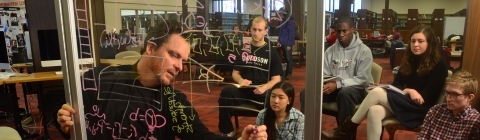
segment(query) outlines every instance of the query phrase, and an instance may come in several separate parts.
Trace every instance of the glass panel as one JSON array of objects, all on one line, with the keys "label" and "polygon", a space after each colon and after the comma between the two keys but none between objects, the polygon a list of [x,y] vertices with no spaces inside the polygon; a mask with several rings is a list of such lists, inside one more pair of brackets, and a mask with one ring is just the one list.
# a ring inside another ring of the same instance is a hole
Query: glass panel
[{"label": "glass panel", "polygon": [[[85,13],[89,0],[77,0],[76,9],[69,9],[73,1],[67,1],[55,6],[55,11],[61,14],[64,24],[59,24],[59,31],[65,30],[58,39],[62,49],[67,53],[62,53],[62,64],[65,82],[66,91],[78,102],[69,101],[77,111],[75,125],[77,135],[81,131],[89,137],[76,139],[149,139],[174,139],[175,135],[190,135],[197,132],[192,125],[204,125],[192,121],[199,121],[205,124],[209,130],[217,132],[218,117],[212,117],[222,109],[230,109],[235,107],[217,103],[231,98],[223,97],[220,91],[235,82],[231,77],[233,69],[244,70],[261,69],[261,72],[275,73],[276,70],[282,70],[282,75],[284,68],[263,67],[269,64],[283,59],[272,57],[271,53],[284,51],[282,47],[254,47],[255,43],[263,39],[263,35],[250,37],[255,32],[227,32],[217,31],[213,34],[202,30],[185,30],[182,34],[189,43],[184,46],[177,44],[173,47],[160,43],[151,45],[161,45],[170,49],[181,51],[179,47],[189,47],[188,61],[182,61],[172,57],[180,55],[175,53],[148,53],[140,54],[140,50],[149,44],[142,44],[145,40],[145,34],[152,22],[159,23],[160,17],[180,21],[181,17],[168,6],[181,7],[185,5],[175,5],[161,6],[163,1],[153,4],[155,9],[144,3],[138,3],[134,0],[120,4],[109,1],[104,3],[105,23],[91,23],[94,18],[86,15],[103,15]],[[326,1],[305,0],[309,12],[306,16],[309,22],[305,52],[308,64],[303,68],[298,68],[300,77],[306,77],[304,84],[301,78],[288,81],[293,83],[297,93],[305,87],[310,94],[306,94],[305,125],[306,139],[319,139],[322,123],[326,126],[336,126],[335,117],[321,114],[323,81],[322,68],[325,30],[323,18],[325,14]],[[421,1],[414,5],[407,3],[403,0],[391,0],[390,6],[395,12],[385,16],[391,17],[391,21],[375,22],[388,31],[394,26],[400,26],[400,35],[408,40],[411,30],[407,25],[420,25],[431,26],[440,39],[444,41],[444,49],[453,51],[451,57],[461,57],[463,45],[447,36],[454,34],[462,35],[465,30],[461,21],[465,19],[466,0],[460,1],[442,0],[441,2]],[[255,98],[256,102],[245,100],[252,103],[260,109],[268,108],[269,96],[265,98]],[[78,59],[88,55],[101,58],[95,69],[79,69],[91,67],[92,61]],[[380,15],[385,3],[367,3],[372,11]],[[245,11],[256,13],[262,10],[254,6],[252,0],[247,0],[245,4]],[[241,131],[246,125],[255,123],[255,117],[245,117],[240,120]],[[330,12],[339,7],[339,0],[330,1]],[[252,84],[262,84],[271,79],[269,74]],[[131,68],[143,69],[148,72],[147,79],[136,74],[144,74]],[[253,14],[243,13],[245,25]],[[445,9],[441,14],[433,13],[435,7]],[[275,36],[267,36],[268,41],[280,42]],[[418,14],[410,15],[407,9],[418,9]],[[111,28],[134,30],[130,33],[124,30],[111,32]],[[167,67],[174,67],[162,73],[156,71]],[[244,88],[253,96],[252,91],[258,87]],[[72,23],[68,19],[77,15],[77,20]],[[374,58],[373,61],[382,61],[389,58]],[[382,83],[393,82],[392,78],[386,80],[382,79]],[[219,3],[220,11],[224,8],[224,3]],[[452,62],[452,67],[458,67],[458,62]],[[356,4],[354,9],[361,8],[361,4]],[[415,137],[416,133],[404,133]],[[81,125],[87,126],[81,129],[76,127]],[[271,24],[270,29],[279,27]],[[208,24],[218,22],[207,20]],[[140,66],[132,66],[137,61]],[[193,12],[196,18],[199,12]],[[220,26],[229,25],[220,22]],[[165,34],[153,36],[159,38]],[[427,8],[421,5],[432,5]],[[415,17],[416,21],[408,20]],[[96,26],[95,31],[90,25]],[[392,35],[391,30],[386,35]],[[190,19],[194,21],[200,18]]]},{"label": "glass panel", "polygon": [[[163,3],[153,3],[155,9],[144,3],[124,4],[105,2],[105,23],[97,23],[100,25],[105,24],[105,31],[111,28],[133,28],[131,34],[122,31],[118,34],[97,34],[92,40],[100,38],[101,46],[97,48],[100,58],[97,68],[76,77],[75,81],[82,79],[85,84],[81,87],[84,105],[81,109],[85,112],[80,116],[87,128],[81,130],[88,135],[88,139],[141,139],[147,138],[166,139],[174,139],[175,135],[180,136],[199,132],[193,129],[201,127],[192,125],[207,125],[208,130],[217,131],[218,127],[216,123],[219,117],[213,117],[222,110],[239,109],[240,103],[232,104],[237,101],[250,104],[258,112],[251,112],[256,115],[260,110],[271,108],[269,99],[274,98],[270,96],[272,84],[267,82],[273,79],[279,81],[286,77],[286,63],[283,59],[282,51],[286,51],[281,47],[277,47],[278,37],[260,31],[262,26],[251,32],[237,32],[223,31],[234,29],[235,22],[209,21],[203,21],[213,24],[220,23],[213,27],[224,26],[223,30],[214,28],[215,32],[210,30],[183,30],[182,36],[186,39],[188,44],[187,49],[180,49],[185,46],[179,43],[174,46],[165,45],[160,38],[166,35],[166,29],[158,29],[159,34],[153,34],[153,38],[145,38],[150,27],[152,22],[162,24],[161,17],[170,20],[179,21],[183,20],[174,9],[160,8]],[[309,24],[308,38],[313,41],[305,48],[315,48],[323,45],[322,23],[315,17],[324,17],[313,12],[307,18],[318,20]],[[304,87],[303,77],[321,75],[321,70],[315,70],[322,61],[309,61],[307,76],[303,75],[306,67],[300,68],[299,77],[300,84],[295,86],[298,94]],[[260,9],[251,0],[245,2],[243,9],[251,13],[242,13],[245,26],[254,15],[264,14],[260,3]],[[231,76],[235,69],[240,71],[240,75],[250,86],[238,88],[234,86],[243,82],[234,80]],[[240,131],[249,124],[255,124],[257,118],[253,115],[240,121]],[[315,59],[317,54],[321,55],[322,49],[309,49],[308,55],[311,60]],[[170,47],[167,49],[152,49],[147,53],[139,54],[146,46],[155,47]],[[294,56],[294,61],[290,65],[296,69],[296,62],[302,61],[302,56]],[[186,19],[191,21],[189,25],[202,18],[197,18],[200,12],[193,12],[195,19]],[[280,2],[275,2],[274,11],[285,6]],[[322,0],[319,8],[310,6],[311,11],[324,8]],[[236,13],[223,16],[233,19],[237,17]],[[270,30],[279,26],[286,21],[279,21],[281,24],[269,26]],[[220,3],[220,12],[226,10],[224,3]],[[121,11],[121,16],[115,16],[113,11]],[[227,133],[235,130],[232,125],[232,130],[227,129],[221,131]],[[295,42],[292,50],[300,49]],[[239,95],[223,96],[235,92]],[[314,124],[317,129],[312,131],[319,132],[318,124]],[[252,97],[248,99],[243,99],[245,94]],[[234,91],[221,93],[224,89]],[[123,11],[119,8],[132,9]],[[185,6],[179,4],[170,6]],[[78,12],[83,10],[69,10]],[[101,29],[92,33],[101,32]],[[183,62],[180,58],[188,60]],[[146,73],[145,77],[139,76]],[[196,121],[204,123],[194,123]]]}]

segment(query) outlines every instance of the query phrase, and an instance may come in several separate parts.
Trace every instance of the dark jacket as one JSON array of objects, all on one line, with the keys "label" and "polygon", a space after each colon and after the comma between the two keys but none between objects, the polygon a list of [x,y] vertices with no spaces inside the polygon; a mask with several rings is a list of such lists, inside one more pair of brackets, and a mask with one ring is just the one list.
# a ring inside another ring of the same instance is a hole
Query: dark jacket
[{"label": "dark jacket", "polygon": [[280,31],[279,35],[278,40],[279,43],[284,46],[288,46],[292,47],[294,45],[295,41],[296,30],[295,29],[295,22],[293,16],[290,15],[290,17],[285,16],[281,24]]}]

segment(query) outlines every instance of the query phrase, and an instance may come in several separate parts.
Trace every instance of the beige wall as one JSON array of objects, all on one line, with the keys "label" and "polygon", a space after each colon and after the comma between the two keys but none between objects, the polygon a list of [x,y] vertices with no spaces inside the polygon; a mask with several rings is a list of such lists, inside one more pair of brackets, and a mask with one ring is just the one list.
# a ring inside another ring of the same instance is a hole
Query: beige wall
[{"label": "beige wall", "polygon": [[[105,0],[104,6],[105,10],[105,19],[107,32],[111,30],[109,29],[116,28],[118,31],[121,27],[120,10],[148,10],[171,11],[182,11],[181,6],[181,0]],[[196,0],[187,0],[188,8],[189,6],[188,12],[196,12]]]},{"label": "beige wall", "polygon": [[371,1],[373,0],[362,0],[362,7],[360,8],[365,9],[371,9]]},{"label": "beige wall", "polygon": [[[420,14],[432,14],[433,10],[436,9],[445,9],[445,14],[454,14],[454,13],[466,8],[467,6],[467,0],[390,0],[389,3],[389,7],[395,11],[399,14],[406,14],[408,13],[408,9],[418,9]],[[381,13],[385,6],[385,0],[366,0],[363,4],[368,5],[364,7],[369,6],[368,1],[370,1],[370,5],[369,10],[379,13]]]}]

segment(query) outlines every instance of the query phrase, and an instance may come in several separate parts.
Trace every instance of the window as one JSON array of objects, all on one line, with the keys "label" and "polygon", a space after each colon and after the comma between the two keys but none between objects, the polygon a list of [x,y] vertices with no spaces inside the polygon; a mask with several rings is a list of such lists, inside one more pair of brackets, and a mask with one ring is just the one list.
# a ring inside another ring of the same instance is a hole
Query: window
[{"label": "window", "polygon": [[[268,8],[264,11],[266,12],[264,16],[267,16],[264,18],[270,19],[271,13],[271,11],[279,11],[280,9],[280,8],[284,7],[284,0],[269,0],[269,2],[264,6]],[[289,9],[288,7],[287,9]]]},{"label": "window", "polygon": [[[235,13],[238,11],[236,9],[237,5],[237,0],[213,0],[212,2],[213,12],[220,12]],[[242,8],[243,6],[243,0],[242,1]]]},{"label": "window", "polygon": [[[340,1],[341,0],[325,0],[325,11],[334,12],[334,11],[339,9]],[[355,13],[359,10],[357,9],[361,9],[362,5],[362,0],[354,0],[354,2],[351,6],[351,12],[355,12]]]},{"label": "window", "polygon": [[330,4],[330,0],[325,0],[325,1],[324,5],[325,11],[330,11],[330,6],[331,8]]},{"label": "window", "polygon": [[273,10],[277,11],[281,8],[284,7],[284,0],[270,0],[269,4],[271,5],[269,6],[271,10]]},{"label": "window", "polygon": [[339,9],[340,2],[339,4],[339,1],[341,0],[334,0],[333,3],[333,7],[332,12],[334,12],[334,11]]},{"label": "window", "polygon": [[362,0],[355,0],[353,5],[352,6],[352,12],[356,12],[355,13],[359,10],[357,9],[362,9]]}]

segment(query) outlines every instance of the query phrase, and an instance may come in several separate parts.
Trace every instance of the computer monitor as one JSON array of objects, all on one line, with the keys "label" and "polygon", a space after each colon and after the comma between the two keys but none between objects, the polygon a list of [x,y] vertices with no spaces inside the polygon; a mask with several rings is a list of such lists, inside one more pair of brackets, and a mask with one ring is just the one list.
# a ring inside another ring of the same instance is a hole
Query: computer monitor
[{"label": "computer monitor", "polygon": [[[6,71],[7,72],[12,72],[11,67],[9,59],[8,52],[6,45],[5,39],[0,39],[0,69],[2,69]],[[4,37],[4,32],[2,31],[0,31],[0,36]]]},{"label": "computer monitor", "polygon": [[[38,37],[40,52],[41,62],[41,66],[44,67],[52,67],[61,66],[61,58],[59,41],[58,36],[58,30],[56,29],[52,29],[48,30],[38,30]],[[93,62],[93,58],[89,55],[83,53],[90,53],[91,55],[91,52],[89,48],[87,48],[91,46],[81,46],[80,44],[80,40],[77,40],[77,46],[78,52],[79,64],[92,64]],[[87,42],[88,42],[89,38],[82,38],[82,43]],[[81,36],[87,36],[87,32],[83,32],[79,34],[83,35]],[[77,33],[77,37],[79,35],[78,31]]]}]

